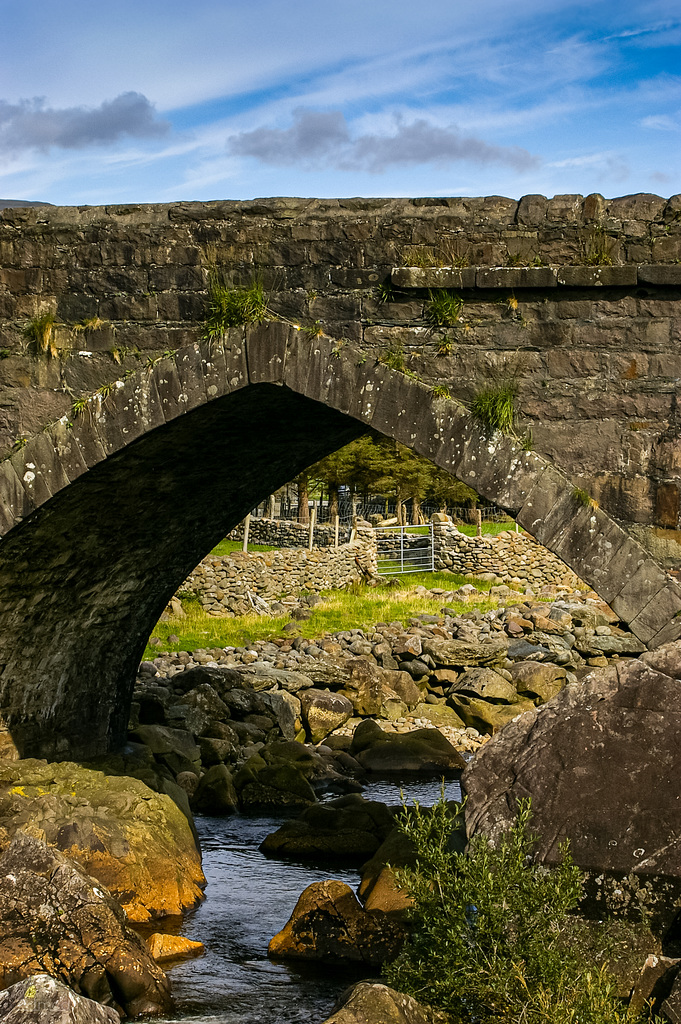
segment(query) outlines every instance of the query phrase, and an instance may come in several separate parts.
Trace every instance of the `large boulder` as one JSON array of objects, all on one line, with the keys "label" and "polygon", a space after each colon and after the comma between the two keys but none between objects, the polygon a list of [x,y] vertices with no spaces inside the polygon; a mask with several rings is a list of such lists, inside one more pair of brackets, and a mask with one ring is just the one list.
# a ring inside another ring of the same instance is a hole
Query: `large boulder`
[{"label": "large boulder", "polygon": [[455,683],[455,693],[479,698],[494,704],[513,704],[518,702],[518,694],[515,686],[493,669],[483,667],[471,669],[463,674]]},{"label": "large boulder", "polygon": [[83,1024],[120,1024],[120,1017],[116,1010],[79,995],[56,979],[46,974],[33,974],[0,993],[0,1019],[6,1024]]},{"label": "large boulder", "polygon": [[455,639],[449,640],[434,638],[423,641],[423,651],[432,658],[436,666],[450,667],[491,666],[502,664],[507,656],[508,645],[505,641],[496,639],[480,643]]},{"label": "large boulder", "polygon": [[231,773],[224,764],[214,764],[202,777],[192,798],[192,806],[198,811],[208,815],[221,816],[233,813],[238,809],[238,800]]},{"label": "large boulder", "polygon": [[492,703],[483,699],[458,693],[454,693],[449,698],[450,703],[466,726],[476,729],[481,734],[493,735],[517,717],[529,711],[533,711],[535,706],[532,701],[519,698],[514,704]]},{"label": "large boulder", "polygon": [[353,704],[348,698],[340,694],[335,694],[328,690],[310,688],[301,693],[301,702],[303,721],[311,742],[318,743],[331,732],[345,723],[353,714]]},{"label": "large boulder", "polygon": [[361,865],[379,849],[382,841],[394,827],[394,814],[386,805],[379,802],[365,800],[360,794],[351,794],[323,804],[314,805],[306,809],[298,818],[287,821],[278,829],[263,840],[259,850],[272,857],[313,860],[317,860],[324,864],[333,861],[349,862]]},{"label": "large boulder", "polygon": [[510,826],[521,798],[532,798],[532,828],[540,837],[535,851],[538,859],[551,864],[560,860],[559,846],[568,838],[575,862],[590,873],[588,888],[594,910],[623,909],[642,901],[653,911],[657,927],[666,928],[675,912],[674,902],[681,894],[681,818],[679,811],[681,764],[681,640],[631,661],[591,672],[580,682],[569,685],[549,702],[509,724],[477,754],[463,775],[462,784],[467,795],[466,823],[469,836],[481,831],[494,838]]},{"label": "large boulder", "polygon": [[380,668],[365,658],[359,657],[350,662],[348,669],[348,678],[341,693],[351,701],[356,714],[362,716],[376,716],[391,719],[402,717],[407,711],[407,705],[391,685],[396,675],[400,677],[404,674]]},{"label": "large boulder", "polygon": [[187,818],[170,797],[153,791],[136,778],[110,776],[70,763],[49,764],[44,761],[26,759],[0,765],[0,850],[6,849],[16,832],[29,829],[82,866],[86,872],[100,881],[119,901],[132,921],[143,922],[156,918],[179,915],[200,901],[205,883],[200,856]]},{"label": "large boulder", "polygon": [[396,956],[404,941],[404,927],[381,912],[368,912],[361,905],[350,887],[341,881],[325,881],[311,884],[303,891],[289,920],[283,929],[271,939],[268,949],[269,955],[280,958],[317,960],[336,964],[340,961],[360,962],[371,965],[378,965]]},{"label": "large boulder", "polygon": [[414,730],[404,734],[393,734],[385,732],[374,721],[368,720],[358,725],[353,736],[351,752],[365,770],[373,772],[401,772],[408,771],[446,772],[463,770],[466,763],[461,755],[445,737],[435,728]]},{"label": "large boulder", "polygon": [[551,663],[542,663],[534,661],[521,661],[513,664],[510,671],[517,693],[538,705],[549,700],[558,694],[566,684],[566,669]]},{"label": "large boulder", "polygon": [[19,831],[0,860],[0,915],[3,925],[0,935],[0,987],[7,987],[36,973],[45,972],[64,980],[77,992],[103,1003],[118,1006],[130,1016],[168,1011],[172,1006],[169,981],[151,956],[141,938],[127,926],[124,912],[116,900],[77,865],[38,839]]},{"label": "large boulder", "polygon": [[420,1004],[410,996],[396,991],[383,984],[368,982],[359,982],[343,995],[341,1004],[323,1024],[451,1024],[451,1018],[440,1012]]}]

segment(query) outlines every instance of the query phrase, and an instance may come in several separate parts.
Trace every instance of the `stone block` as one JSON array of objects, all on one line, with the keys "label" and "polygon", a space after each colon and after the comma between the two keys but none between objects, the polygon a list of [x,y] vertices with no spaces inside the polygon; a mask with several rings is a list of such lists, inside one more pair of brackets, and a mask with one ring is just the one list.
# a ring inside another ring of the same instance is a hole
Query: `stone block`
[{"label": "stone block", "polygon": [[545,468],[538,478],[516,516],[517,522],[533,536],[542,543],[543,525],[549,514],[571,489],[569,481],[551,465],[546,464]]},{"label": "stone block", "polygon": [[203,374],[207,398],[209,401],[248,385],[248,371],[243,328],[232,328],[220,339],[204,344]]},{"label": "stone block", "polygon": [[205,404],[207,400],[206,390],[203,378],[203,368],[204,362],[201,348],[197,342],[192,345],[183,347],[175,354],[175,364],[182,389],[180,398],[184,407],[185,412]]},{"label": "stone block", "polygon": [[245,332],[245,346],[249,383],[279,383],[283,382],[287,345],[294,328],[281,322],[275,321],[248,327]]},{"label": "stone block", "polygon": [[641,283],[659,285],[681,285],[681,264],[667,264],[660,263],[656,264],[649,264],[639,265],[638,270],[638,282]]},{"label": "stone block", "polygon": [[357,268],[337,268],[330,271],[330,279],[332,283],[340,287],[351,289],[370,289],[381,283],[387,275],[388,270],[372,270]]},{"label": "stone block", "polygon": [[652,650],[675,641],[681,638],[681,619],[675,618],[664,627],[647,642],[648,649]]},{"label": "stone block", "polygon": [[622,266],[566,266],[558,268],[557,275],[557,284],[569,287],[628,286],[635,286],[638,281],[637,267],[633,265],[624,265]]},{"label": "stone block", "polygon": [[552,267],[502,267],[489,269],[478,268],[476,272],[476,287],[481,288],[551,288],[556,286],[556,269]]},{"label": "stone block", "polygon": [[549,201],[545,196],[538,194],[532,194],[521,197],[518,206],[516,214],[516,220],[518,224],[532,227],[541,225],[545,221],[548,209]]},{"label": "stone block", "polygon": [[[630,578],[626,580],[623,586],[615,597],[609,602],[613,610],[623,622],[632,623],[644,610],[648,604],[668,586],[669,578],[662,568],[656,562],[649,558],[644,558],[640,565]],[[665,624],[661,621],[659,629]]]},{"label": "stone block", "polygon": [[391,283],[397,287],[408,289],[425,289],[432,288],[455,289],[464,289],[476,287],[476,268],[472,267],[462,268],[426,268],[400,267],[391,269]]},{"label": "stone block", "polygon": [[681,630],[681,595],[681,589],[674,583],[669,582],[658,592],[654,596],[635,618],[628,623],[633,633],[647,644],[666,627],[674,625]]}]

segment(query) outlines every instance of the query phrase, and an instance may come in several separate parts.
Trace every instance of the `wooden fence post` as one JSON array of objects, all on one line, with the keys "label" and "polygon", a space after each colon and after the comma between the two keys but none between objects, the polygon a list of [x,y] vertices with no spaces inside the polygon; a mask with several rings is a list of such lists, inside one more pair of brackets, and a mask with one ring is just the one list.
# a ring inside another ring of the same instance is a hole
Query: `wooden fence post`
[{"label": "wooden fence post", "polygon": [[481,511],[479,508],[475,510],[476,528],[476,537],[482,537],[482,518]]},{"label": "wooden fence post", "polygon": [[312,551],[314,542],[314,532],[316,516],[316,509],[314,505],[310,511],[309,531],[308,546],[308,550]]},{"label": "wooden fence post", "polygon": [[250,526],[251,515],[249,512],[244,520],[244,533],[242,549],[243,553],[248,551],[249,530]]},{"label": "wooden fence post", "polygon": [[337,513],[334,518],[334,545],[337,549],[339,545],[339,516]]}]

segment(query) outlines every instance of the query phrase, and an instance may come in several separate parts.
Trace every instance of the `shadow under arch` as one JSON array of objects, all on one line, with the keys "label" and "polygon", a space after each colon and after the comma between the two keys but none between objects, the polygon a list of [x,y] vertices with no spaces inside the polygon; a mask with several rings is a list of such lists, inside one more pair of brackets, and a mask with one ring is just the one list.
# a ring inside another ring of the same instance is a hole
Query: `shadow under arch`
[{"label": "shadow under arch", "polygon": [[594,586],[643,641],[653,647],[681,635],[681,590],[613,520],[600,510],[578,504],[572,484],[555,467],[501,435],[488,436],[456,402],[435,398],[428,387],[380,364],[368,365],[361,352],[327,338],[311,338],[278,322],[247,330],[234,329],[210,349],[194,345],[118,383],[107,397],[95,395],[73,423],[54,423],[0,466],[0,534],[0,749],[49,758],[88,757],[118,745],[124,738],[135,672],[148,637],[167,602],[201,558],[262,499],[312,463],[363,433],[368,425],[408,445],[517,516],[520,523]]}]

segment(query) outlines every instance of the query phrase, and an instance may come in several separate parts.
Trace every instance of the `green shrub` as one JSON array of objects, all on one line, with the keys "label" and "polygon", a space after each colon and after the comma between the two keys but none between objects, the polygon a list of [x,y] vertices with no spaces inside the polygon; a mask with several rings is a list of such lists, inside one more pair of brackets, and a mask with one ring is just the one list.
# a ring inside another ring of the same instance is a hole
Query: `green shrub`
[{"label": "green shrub", "polygon": [[498,430],[508,434],[513,433],[516,415],[516,404],[518,389],[516,381],[510,381],[505,383],[487,386],[478,391],[471,402],[471,411],[474,417],[488,429],[493,432]]},{"label": "green shrub", "polygon": [[245,288],[233,288],[226,285],[220,273],[212,270],[209,276],[209,303],[208,314],[203,326],[203,337],[208,340],[219,338],[231,327],[264,322],[272,318],[262,282],[255,281]]},{"label": "green shrub", "polygon": [[463,301],[459,295],[445,289],[429,290],[429,298],[425,306],[425,316],[432,325],[438,327],[450,327],[459,322],[463,309]]},{"label": "green shrub", "polygon": [[587,491],[578,487],[574,487],[572,494],[573,499],[580,505],[584,507],[588,507],[592,505],[592,499]]},{"label": "green shrub", "polygon": [[607,971],[586,965],[570,946],[570,913],[582,895],[581,875],[564,846],[560,865],[552,870],[531,861],[535,837],[529,833],[530,801],[522,803],[515,823],[494,848],[482,834],[472,838],[467,851],[461,853],[460,819],[442,799],[430,812],[417,807],[401,816],[401,828],[416,849],[416,866],[395,871],[400,885],[411,896],[413,929],[399,957],[383,969],[388,984],[452,1015],[455,1021],[489,1024],[622,1024],[633,1019],[616,1001]]}]

